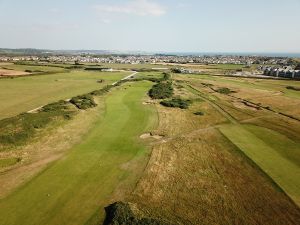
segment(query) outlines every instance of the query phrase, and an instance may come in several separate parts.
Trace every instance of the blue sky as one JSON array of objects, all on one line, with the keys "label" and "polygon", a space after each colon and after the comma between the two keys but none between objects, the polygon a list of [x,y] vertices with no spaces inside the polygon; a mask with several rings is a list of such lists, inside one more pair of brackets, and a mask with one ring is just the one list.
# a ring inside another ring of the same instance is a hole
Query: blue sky
[{"label": "blue sky", "polygon": [[0,0],[0,47],[16,48],[73,49],[139,50],[148,51],[194,52],[300,52],[300,0],[184,0],[67,0]]}]

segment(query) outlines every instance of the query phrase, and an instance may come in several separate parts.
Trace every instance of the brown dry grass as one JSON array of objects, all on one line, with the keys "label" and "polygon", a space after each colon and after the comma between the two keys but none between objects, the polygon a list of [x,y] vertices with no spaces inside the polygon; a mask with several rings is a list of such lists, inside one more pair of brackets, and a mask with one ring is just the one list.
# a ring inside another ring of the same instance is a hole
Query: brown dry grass
[{"label": "brown dry grass", "polygon": [[[292,98],[284,95],[283,91],[284,91],[286,86],[281,84],[283,81],[275,81],[263,80],[236,78],[220,78],[213,80],[205,80],[193,79],[192,82],[193,85],[208,95],[212,95],[225,102],[233,102],[239,99],[249,100],[250,101],[265,107],[270,107],[270,108],[279,112],[283,112],[287,114],[295,117],[300,118],[300,98]],[[217,89],[222,87],[226,87],[236,92],[229,96],[217,93],[213,93],[212,90],[202,85],[203,82],[207,83],[212,84],[214,89]],[[258,85],[266,85],[269,89],[262,90],[261,86],[256,86],[258,82]],[[252,111],[251,107],[242,107],[245,109],[247,108]],[[236,108],[242,108],[240,107],[234,107]],[[226,81],[224,84],[224,79]],[[254,113],[259,115],[259,113]]]},{"label": "brown dry grass", "polygon": [[[300,211],[288,197],[272,184],[271,180],[267,177],[245,157],[214,127],[217,123],[226,122],[215,119],[221,117],[219,113],[206,103],[196,103],[189,111],[158,107],[160,126],[156,132],[168,136],[167,142],[160,141],[153,148],[152,155],[144,173],[132,195],[128,200],[136,204],[150,214],[167,219],[177,224],[265,224],[277,225],[300,224]],[[194,109],[207,107],[212,111],[203,117],[191,116]]]}]

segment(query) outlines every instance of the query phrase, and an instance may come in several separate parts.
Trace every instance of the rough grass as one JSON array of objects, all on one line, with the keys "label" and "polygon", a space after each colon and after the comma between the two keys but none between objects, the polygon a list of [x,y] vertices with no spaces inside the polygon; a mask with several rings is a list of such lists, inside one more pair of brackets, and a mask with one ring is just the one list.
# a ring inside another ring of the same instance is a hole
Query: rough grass
[{"label": "rough grass", "polygon": [[153,119],[156,115],[152,107],[142,105],[142,100],[145,96],[147,91],[151,86],[151,83],[145,82],[131,84],[131,87],[127,86],[126,90],[121,86],[118,91],[112,92],[106,100],[106,111],[104,117],[97,122],[92,130],[84,137],[84,141],[72,149],[69,154],[59,161],[51,165],[40,174],[8,197],[0,201],[0,225],[25,224],[74,224],[83,225],[97,211],[103,216],[103,211],[98,211],[99,207],[102,209],[108,203],[107,199],[120,182],[128,176],[129,172],[120,167],[144,153],[145,149],[136,139],[140,134],[146,131],[153,125]]},{"label": "rough grass", "polygon": [[[296,224],[300,222],[300,214],[299,210],[284,193],[280,192],[264,174],[245,157],[240,153],[238,148],[225,138],[215,127],[217,122],[215,118],[222,118],[219,112],[210,107],[206,102],[195,104],[188,110],[158,107],[160,121],[159,128],[155,133],[166,135],[166,140],[154,145],[150,160],[143,176],[128,201],[135,203],[141,208],[158,218],[163,218],[175,223],[186,224],[202,224],[206,225],[217,224],[263,224],[267,225]],[[192,115],[197,107],[206,112],[204,116]]]}]

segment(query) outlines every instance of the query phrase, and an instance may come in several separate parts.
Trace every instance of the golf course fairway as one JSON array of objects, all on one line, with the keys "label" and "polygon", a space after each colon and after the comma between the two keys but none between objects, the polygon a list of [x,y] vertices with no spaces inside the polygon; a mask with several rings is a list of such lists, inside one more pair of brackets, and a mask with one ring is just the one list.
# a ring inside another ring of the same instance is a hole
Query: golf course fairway
[{"label": "golf course fairway", "polygon": [[114,89],[105,98],[105,110],[99,110],[99,120],[94,124],[92,129],[83,137],[83,141],[71,149],[65,157],[52,164],[46,169],[27,183],[18,189],[5,199],[0,200],[0,225],[49,225],[66,224],[81,225],[86,224],[95,213],[103,211],[103,208],[118,185],[128,177],[132,173],[125,169],[124,165],[128,166],[132,160],[137,158],[146,153],[146,148],[140,143],[138,138],[143,132],[151,130],[156,124],[157,119],[157,115],[154,107],[141,104],[146,95],[147,91],[152,85],[150,82],[138,82],[134,83],[129,83]]}]

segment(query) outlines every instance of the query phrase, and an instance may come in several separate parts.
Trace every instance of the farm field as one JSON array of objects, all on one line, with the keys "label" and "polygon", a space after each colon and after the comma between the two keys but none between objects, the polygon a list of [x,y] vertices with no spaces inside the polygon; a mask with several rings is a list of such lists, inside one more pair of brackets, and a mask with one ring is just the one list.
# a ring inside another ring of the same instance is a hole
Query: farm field
[{"label": "farm field", "polygon": [[[105,113],[94,125],[92,129],[85,136],[83,141],[78,145],[73,147],[64,158],[51,165],[28,183],[18,189],[11,195],[5,198],[0,201],[0,209],[1,225],[20,224],[83,224],[88,221],[91,217],[107,204],[111,193],[115,190],[120,182],[125,180],[130,174],[131,163],[144,157],[146,150],[138,141],[138,136],[142,133],[148,131],[155,125],[156,115],[153,107],[142,105],[142,100],[145,96],[146,91],[151,86],[151,82],[140,82],[134,84],[126,85],[122,87],[110,94],[105,101]],[[134,170],[133,174],[138,174],[139,170]]]},{"label": "farm field", "polygon": [[[67,73],[60,73],[45,75],[41,75],[24,77],[20,77],[13,79],[6,78],[4,79],[0,79],[0,100],[1,104],[0,113],[0,119],[14,116],[20,113],[28,111],[49,103],[87,93],[91,91],[99,89],[104,86],[113,83],[130,74],[130,72],[89,72],[78,70]],[[98,83],[99,80],[104,80],[104,82]]]}]

